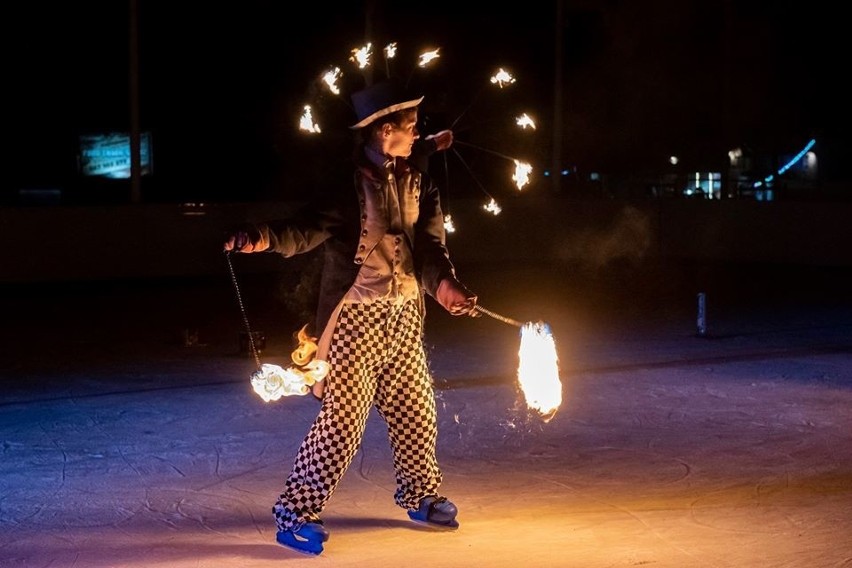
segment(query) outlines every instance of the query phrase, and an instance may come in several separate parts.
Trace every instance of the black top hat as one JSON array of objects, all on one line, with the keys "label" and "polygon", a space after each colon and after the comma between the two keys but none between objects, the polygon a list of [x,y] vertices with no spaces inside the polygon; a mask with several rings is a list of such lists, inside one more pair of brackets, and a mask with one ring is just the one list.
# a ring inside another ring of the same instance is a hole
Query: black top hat
[{"label": "black top hat", "polygon": [[412,98],[400,84],[390,81],[375,84],[363,90],[353,93],[351,97],[358,122],[349,128],[356,129],[363,128],[377,119],[400,110],[413,108],[420,104],[424,97]]}]

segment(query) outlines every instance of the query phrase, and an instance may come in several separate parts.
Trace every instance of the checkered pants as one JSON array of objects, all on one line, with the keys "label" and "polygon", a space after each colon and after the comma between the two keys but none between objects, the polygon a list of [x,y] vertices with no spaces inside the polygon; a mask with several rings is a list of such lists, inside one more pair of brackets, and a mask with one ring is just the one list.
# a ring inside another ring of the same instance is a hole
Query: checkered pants
[{"label": "checkered pants", "polygon": [[350,465],[361,442],[370,409],[374,406],[388,427],[397,487],[394,497],[396,504],[408,510],[416,509],[422,497],[436,494],[443,477],[436,459],[437,425],[435,399],[422,341],[422,319],[416,301],[400,305],[383,302],[345,305],[340,314],[330,347],[329,358],[331,369],[327,377],[321,410],[300,447],[283,491],[272,510],[280,531],[317,519]]}]

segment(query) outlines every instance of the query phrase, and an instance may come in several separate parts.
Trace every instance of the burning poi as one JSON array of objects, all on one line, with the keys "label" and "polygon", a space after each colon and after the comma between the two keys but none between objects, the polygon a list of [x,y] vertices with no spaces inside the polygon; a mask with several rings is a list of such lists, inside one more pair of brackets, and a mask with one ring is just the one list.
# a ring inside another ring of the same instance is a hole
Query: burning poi
[{"label": "burning poi", "polygon": [[297,338],[300,345],[290,354],[294,365],[285,369],[277,365],[269,364],[262,364],[258,370],[251,375],[251,381],[254,391],[266,402],[277,400],[283,396],[304,395],[311,391],[311,387],[318,382],[323,380],[330,370],[329,363],[314,358],[317,348],[317,338],[309,336],[306,332],[307,324],[298,331]]},{"label": "burning poi", "polygon": [[519,365],[517,373],[518,385],[524,396],[528,408],[537,412],[545,422],[551,420],[562,403],[562,384],[559,376],[558,359],[554,340],[548,325],[543,322],[531,322],[523,323],[495,313],[477,304],[476,310],[505,323],[521,328],[521,342],[519,350]]},{"label": "burning poi", "polygon": [[251,352],[255,360],[257,369],[251,376],[251,383],[254,391],[266,402],[279,400],[282,396],[306,395],[314,385],[326,377],[330,369],[328,362],[314,358],[318,348],[315,338],[306,333],[307,324],[300,329],[296,336],[299,346],[290,354],[294,365],[285,369],[278,365],[261,362],[248,319],[240,290],[230,256],[230,250],[225,255],[238,302],[242,314]]},{"label": "burning poi", "polygon": [[528,407],[538,412],[544,421],[548,422],[555,414],[562,402],[562,385],[559,377],[558,360],[554,340],[548,325],[543,322],[532,323],[528,321],[521,329],[521,343],[519,351],[519,358],[518,379],[519,385],[524,394]]}]

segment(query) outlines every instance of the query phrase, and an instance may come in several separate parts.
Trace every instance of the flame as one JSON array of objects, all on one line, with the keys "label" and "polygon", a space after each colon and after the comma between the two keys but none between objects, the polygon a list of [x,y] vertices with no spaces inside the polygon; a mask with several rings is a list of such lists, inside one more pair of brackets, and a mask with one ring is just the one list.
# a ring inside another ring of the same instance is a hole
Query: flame
[{"label": "flame", "polygon": [[310,133],[320,133],[321,130],[318,124],[313,121],[312,112],[310,105],[305,105],[303,114],[300,118],[299,125],[299,129]]},{"label": "flame", "polygon": [[522,128],[527,129],[525,128],[530,127],[535,131],[536,126],[534,121],[525,113],[520,116],[516,118],[516,124]]},{"label": "flame", "polygon": [[491,213],[496,216],[502,212],[502,210],[498,203],[492,198],[487,204],[483,205],[483,209]]},{"label": "flame", "polygon": [[454,233],[456,229],[455,228],[454,223],[450,214],[444,215],[444,228],[447,233]]},{"label": "flame", "polygon": [[372,52],[372,44],[369,43],[364,46],[357,48],[351,50],[352,56],[348,59],[355,63],[362,69],[369,65]]},{"label": "flame", "polygon": [[308,324],[306,324],[298,331],[296,336],[299,343],[298,347],[291,353],[291,358],[296,365],[302,366],[308,364],[312,359],[318,348],[316,341],[318,339],[307,334],[306,331]]},{"label": "flame", "polygon": [[302,396],[310,392],[312,386],[318,382],[323,380],[330,370],[330,365],[325,361],[314,359],[318,347],[316,343],[317,338],[311,336],[306,333],[307,323],[297,333],[298,347],[292,352],[291,357],[296,366],[285,368],[272,364],[262,364],[260,369],[251,375],[251,381],[254,391],[266,402],[277,400],[283,396],[297,395]]},{"label": "flame", "polygon": [[420,53],[418,65],[420,67],[424,67],[430,63],[431,61],[440,57],[439,52],[440,47],[435,49],[421,54]]},{"label": "flame", "polygon": [[528,163],[521,162],[515,159],[514,161],[515,165],[515,171],[512,178],[514,180],[519,191],[530,182],[529,176],[532,170],[532,166]]},{"label": "flame", "polygon": [[502,89],[506,85],[511,84],[515,82],[515,78],[511,74],[504,70],[505,69],[500,68],[490,80],[492,84],[496,84]]},{"label": "flame", "polygon": [[327,87],[332,93],[336,95],[340,94],[340,90],[337,82],[341,76],[342,73],[340,67],[334,67],[325,72],[322,76],[321,80],[325,83]]},{"label": "flame", "polygon": [[300,395],[306,395],[309,389],[299,374],[294,372],[290,369],[284,369],[278,365],[268,364],[262,364],[261,369],[252,374],[251,381],[254,391],[266,402],[277,400],[283,396]]},{"label": "flame", "polygon": [[537,411],[547,423],[555,414],[562,402],[562,385],[559,377],[558,360],[554,341],[548,325],[542,322],[534,323],[529,321],[521,328],[521,344],[519,352],[518,382],[526,400],[528,407]]},{"label": "flame", "polygon": [[313,360],[301,369],[292,367],[285,368],[272,364],[262,364],[261,369],[252,374],[251,381],[254,391],[266,402],[279,400],[282,396],[291,396],[295,395],[302,396],[308,393],[314,384],[324,379],[330,368],[328,362],[317,360]]},{"label": "flame", "polygon": [[385,46],[384,50],[385,58],[388,59],[392,59],[395,57],[397,49],[397,42],[392,42]]}]

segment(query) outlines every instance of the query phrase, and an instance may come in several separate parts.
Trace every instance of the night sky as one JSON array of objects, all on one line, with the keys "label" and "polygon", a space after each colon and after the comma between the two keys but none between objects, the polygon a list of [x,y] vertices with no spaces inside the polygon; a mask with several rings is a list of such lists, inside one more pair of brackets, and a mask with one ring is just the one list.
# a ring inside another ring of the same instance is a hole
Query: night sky
[{"label": "night sky", "polygon": [[[794,153],[815,136],[827,158],[844,155],[850,147],[843,137],[850,89],[830,68],[847,58],[839,14],[817,1],[564,1],[561,50],[557,50],[557,2],[523,3],[512,9],[473,10],[458,2],[401,3],[380,1],[301,5],[297,11],[280,1],[192,3],[139,0],[140,119],[154,137],[155,175],[146,182],[146,199],[154,201],[267,199],[294,196],[318,180],[311,172],[339,164],[350,139],[346,127],[352,116],[347,103],[318,89],[317,76],[332,65],[342,67],[344,94],[386,75],[378,50],[372,78],[348,62],[349,51],[371,39],[377,47],[395,40],[400,51],[389,72],[425,94],[422,133],[453,125],[469,168],[484,172],[494,167],[494,156],[471,150],[475,146],[530,160],[539,171],[551,167],[556,57],[560,53],[562,76],[562,158],[580,171],[645,172],[661,168],[673,153],[703,169],[719,168],[730,148],[743,145],[758,153]],[[14,48],[7,51],[7,128],[13,142],[2,190],[5,198],[23,187],[57,187],[82,193],[87,189],[75,170],[78,134],[129,129],[129,1],[27,2],[5,21]],[[308,137],[295,128],[304,103],[315,105],[325,126],[320,139]],[[510,70],[519,82],[501,92],[487,82],[499,66]],[[539,122],[535,134],[519,136],[512,117],[527,111]],[[415,68],[416,54],[438,46],[442,57],[428,69]],[[822,174],[847,179],[839,160],[823,159]]]}]

